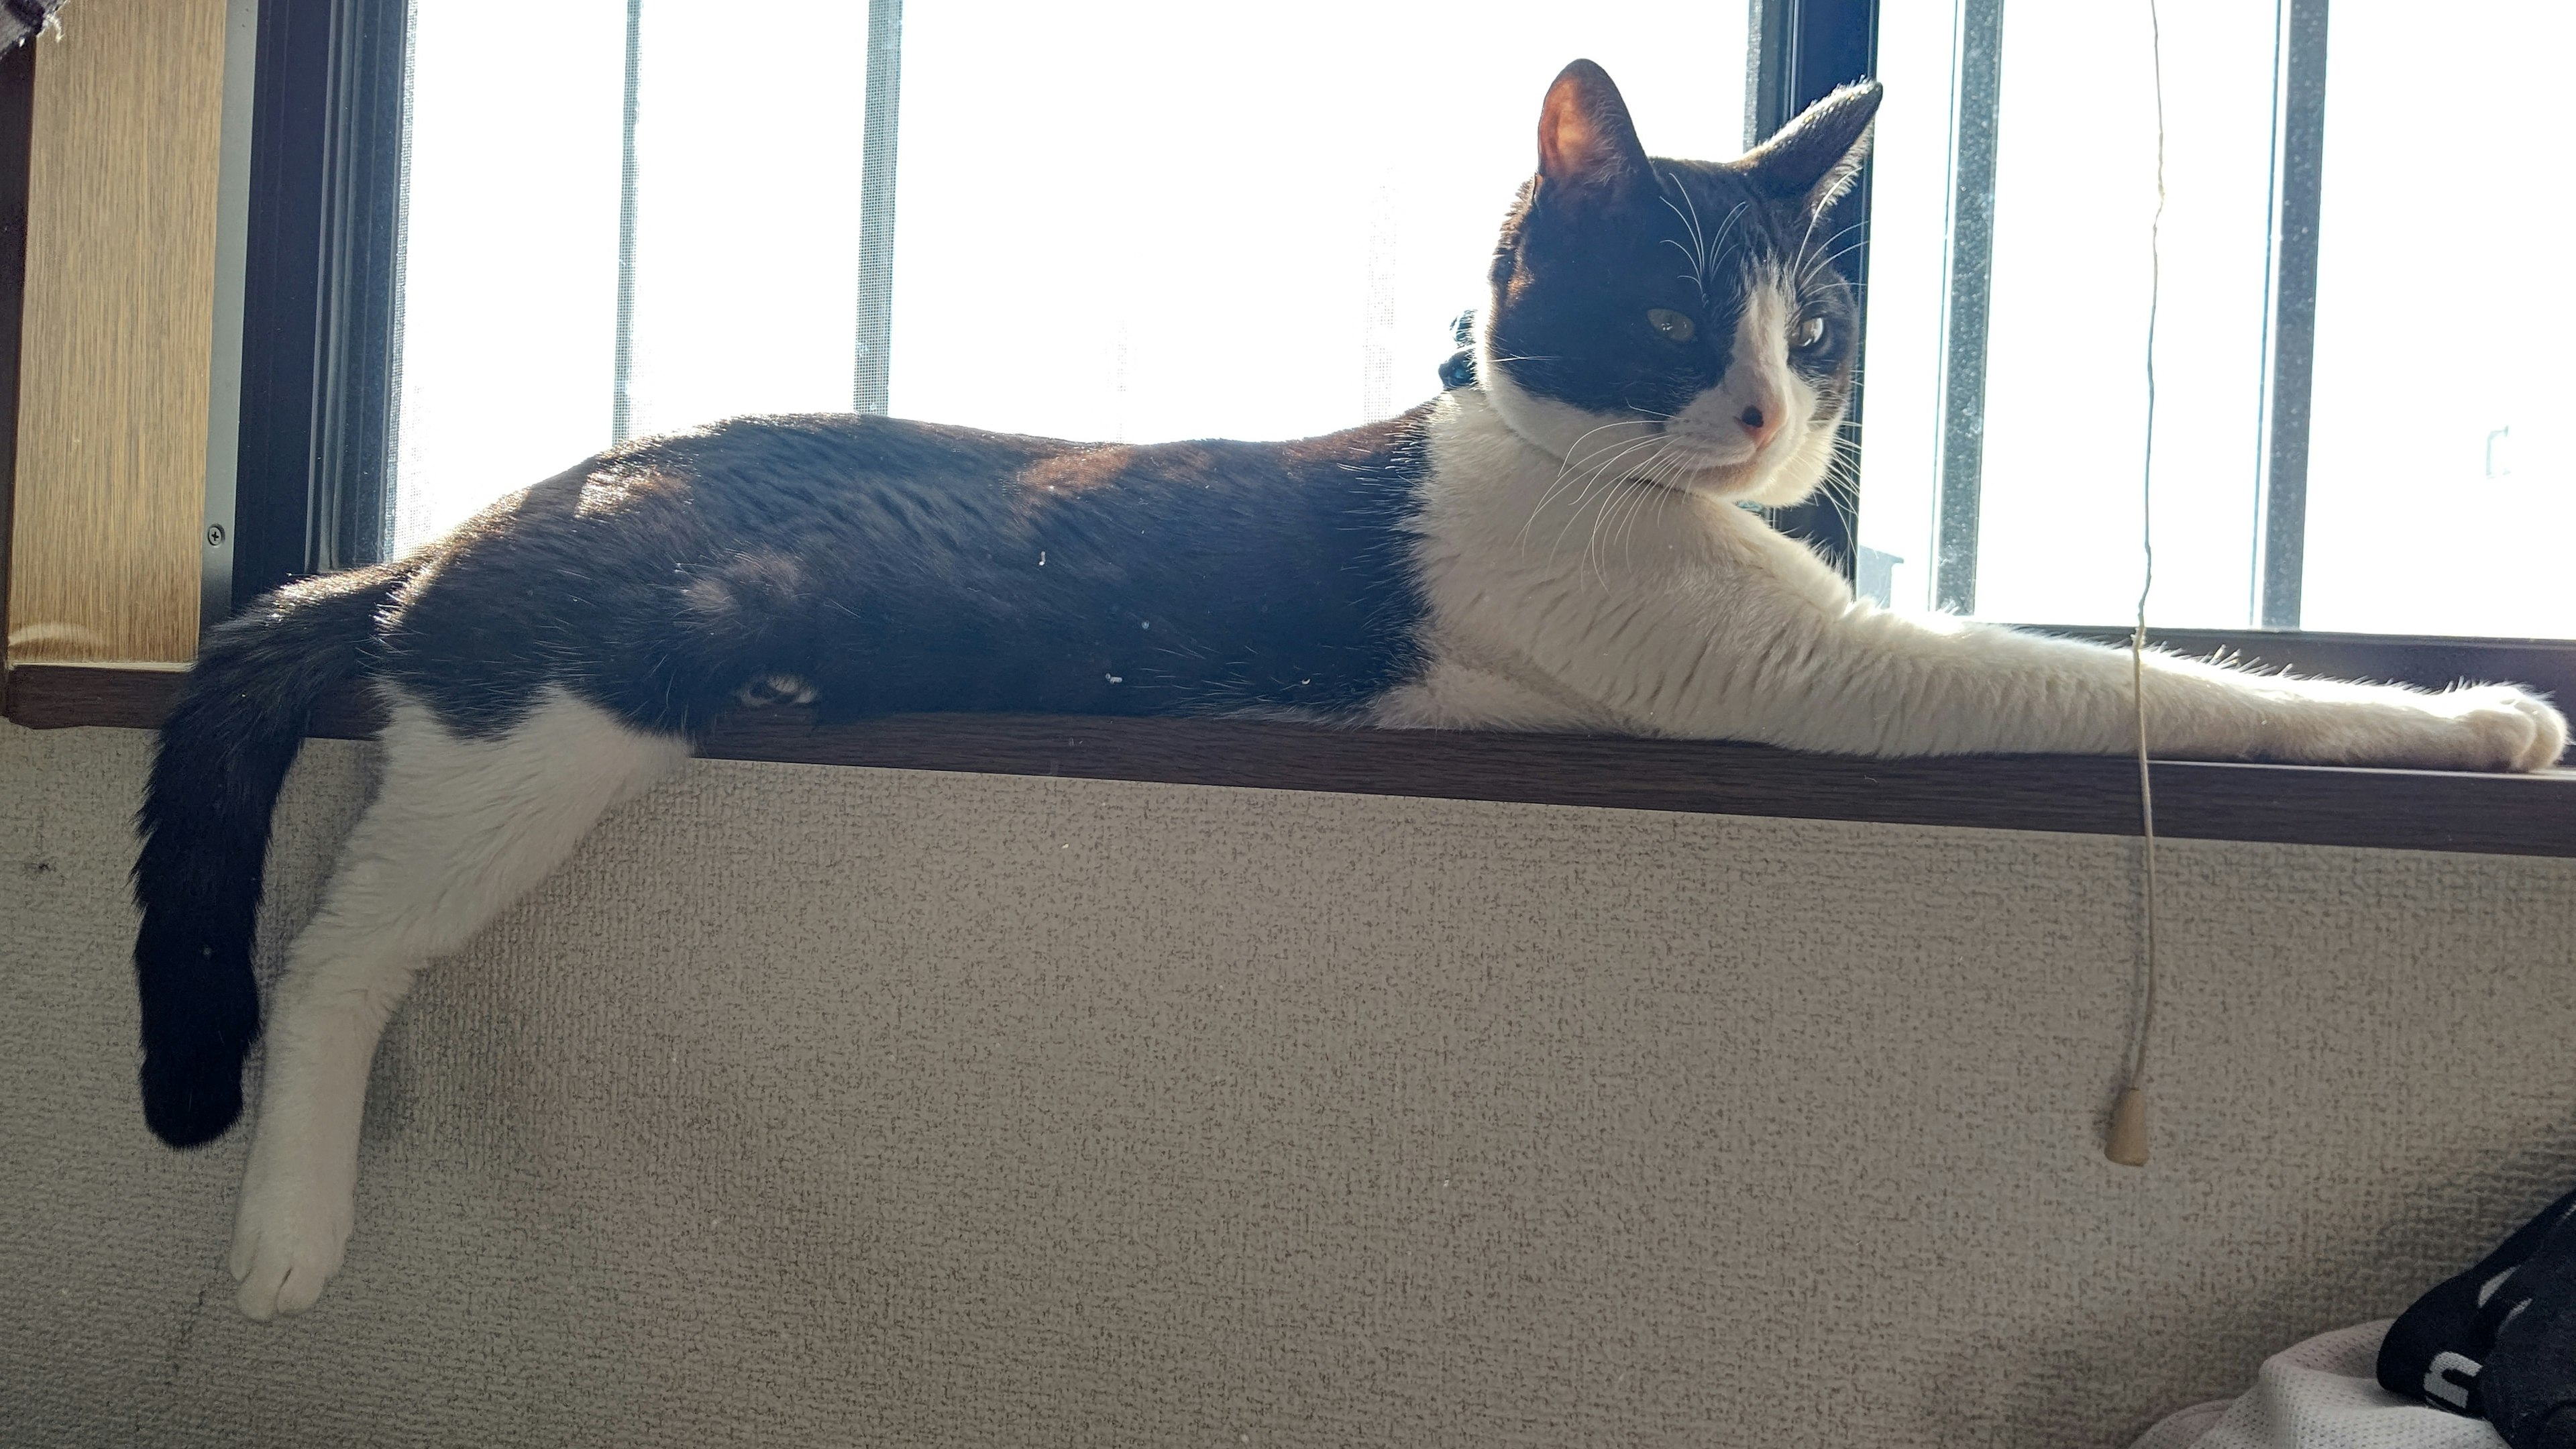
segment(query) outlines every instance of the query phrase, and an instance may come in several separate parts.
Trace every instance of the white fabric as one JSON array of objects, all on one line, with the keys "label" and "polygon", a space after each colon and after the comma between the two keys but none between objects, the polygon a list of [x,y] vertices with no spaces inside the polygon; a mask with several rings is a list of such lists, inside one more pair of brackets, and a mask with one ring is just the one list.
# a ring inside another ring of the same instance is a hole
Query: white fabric
[{"label": "white fabric", "polygon": [[2194,1406],[2166,1418],[2135,1444],[2134,1449],[2504,1449],[2504,1441],[2487,1422],[2440,1411],[2388,1393],[2375,1380],[2375,1358],[2390,1321],[2384,1320],[2313,1337],[2271,1357],[2260,1369],[2256,1385],[2238,1399]]}]

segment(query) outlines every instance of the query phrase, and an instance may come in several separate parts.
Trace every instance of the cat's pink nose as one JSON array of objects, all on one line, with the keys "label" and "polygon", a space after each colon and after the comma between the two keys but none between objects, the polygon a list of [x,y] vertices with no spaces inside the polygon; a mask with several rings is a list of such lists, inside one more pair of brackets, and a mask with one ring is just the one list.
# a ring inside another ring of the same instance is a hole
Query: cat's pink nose
[{"label": "cat's pink nose", "polygon": [[1779,430],[1779,410],[1775,407],[1768,410],[1759,405],[1746,406],[1739,416],[1738,422],[1750,436],[1757,447],[1767,443]]}]

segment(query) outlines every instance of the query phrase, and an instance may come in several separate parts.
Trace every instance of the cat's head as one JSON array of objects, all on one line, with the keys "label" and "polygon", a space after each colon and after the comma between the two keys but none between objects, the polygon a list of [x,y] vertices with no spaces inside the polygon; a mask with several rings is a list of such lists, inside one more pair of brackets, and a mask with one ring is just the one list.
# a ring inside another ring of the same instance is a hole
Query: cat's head
[{"label": "cat's head", "polygon": [[1842,238],[1822,218],[1860,171],[1881,91],[1875,82],[1846,87],[1823,99],[1750,154],[1723,164],[1648,157],[1613,81],[1597,64],[1578,59],[1549,88],[1539,128],[1539,173],[1524,187],[1499,240],[1477,340],[1477,377],[1513,432],[1561,459],[1715,497],[1769,504],[1795,503],[1823,481],[1851,390],[1859,338],[1855,296],[1833,263]]}]

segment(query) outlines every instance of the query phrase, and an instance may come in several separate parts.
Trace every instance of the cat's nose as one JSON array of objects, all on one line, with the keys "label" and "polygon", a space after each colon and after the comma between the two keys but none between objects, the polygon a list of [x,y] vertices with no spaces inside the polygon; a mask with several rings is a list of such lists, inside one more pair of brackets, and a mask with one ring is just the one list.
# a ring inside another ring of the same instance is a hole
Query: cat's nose
[{"label": "cat's nose", "polygon": [[1765,444],[1778,432],[1780,410],[1775,407],[1767,409],[1757,404],[1745,407],[1736,420],[1750,436],[1757,448]]}]

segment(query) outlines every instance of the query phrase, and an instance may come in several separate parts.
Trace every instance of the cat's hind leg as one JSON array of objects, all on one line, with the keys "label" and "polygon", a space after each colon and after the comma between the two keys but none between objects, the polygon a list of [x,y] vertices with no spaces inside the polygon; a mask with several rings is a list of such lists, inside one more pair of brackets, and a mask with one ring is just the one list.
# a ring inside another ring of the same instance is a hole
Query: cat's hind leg
[{"label": "cat's hind leg", "polygon": [[265,1066],[253,1145],[239,1197],[229,1264],[242,1312],[257,1321],[309,1307],[340,1263],[352,1220],[358,1138],[368,1073],[381,1031],[423,966],[457,950],[489,920],[552,870],[607,808],[647,787],[687,757],[686,741],[634,729],[593,705],[551,687],[527,717],[505,735],[487,739],[457,735],[418,702],[392,694],[380,790],[351,836],[315,917],[293,943],[265,1032]]}]

